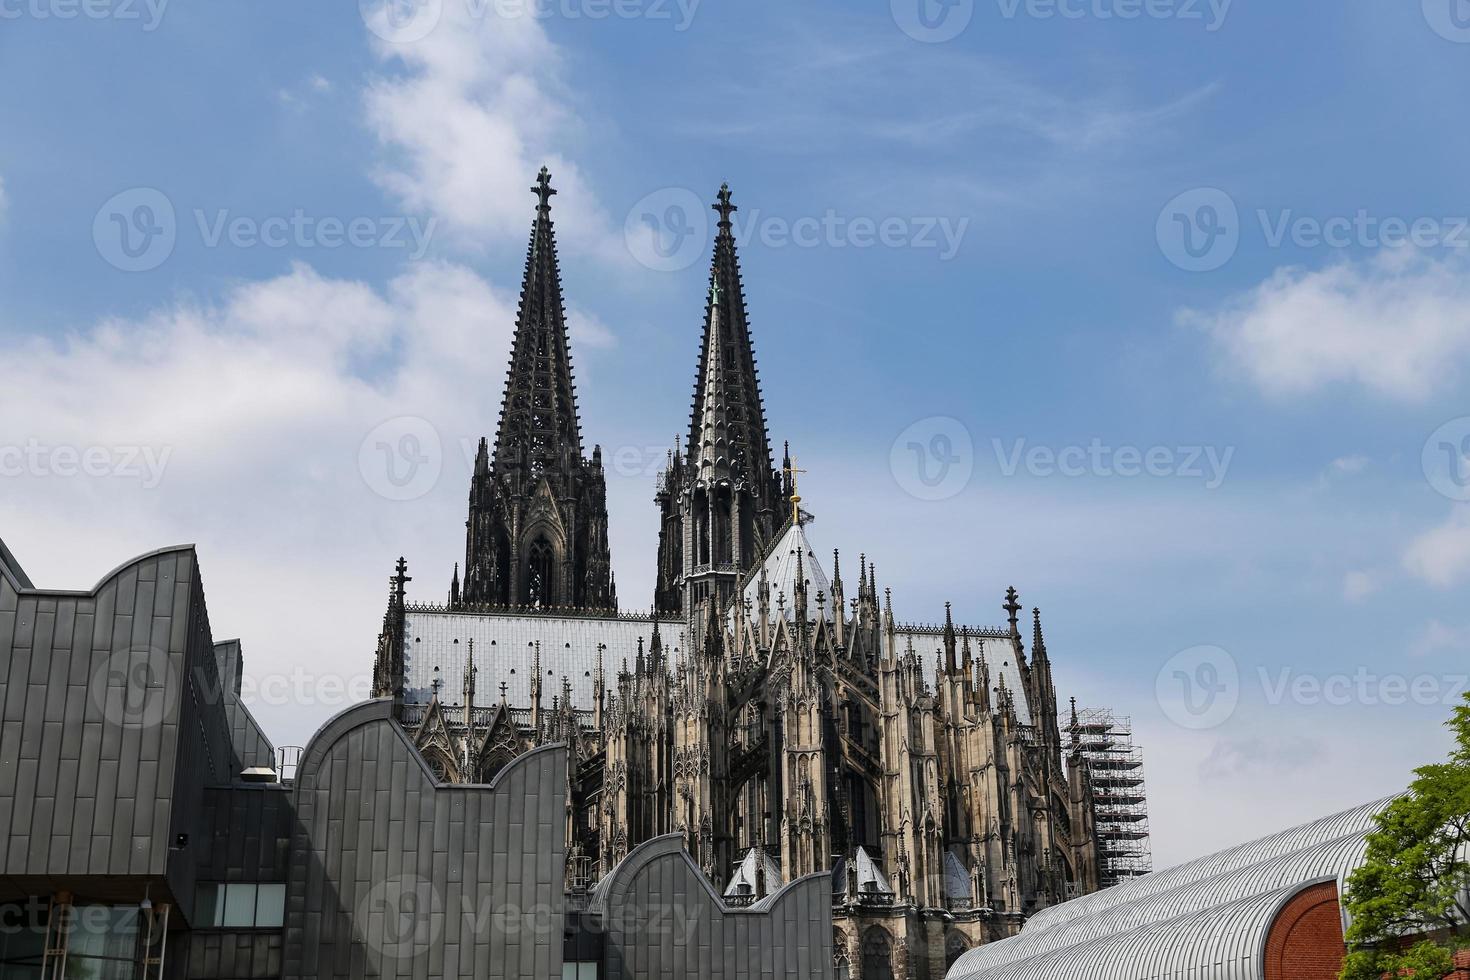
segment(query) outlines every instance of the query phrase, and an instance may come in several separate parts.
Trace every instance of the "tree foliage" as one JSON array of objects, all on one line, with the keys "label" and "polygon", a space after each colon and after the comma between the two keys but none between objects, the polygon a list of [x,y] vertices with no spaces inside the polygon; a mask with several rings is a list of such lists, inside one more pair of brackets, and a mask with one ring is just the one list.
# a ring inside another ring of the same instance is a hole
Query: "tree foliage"
[{"label": "tree foliage", "polygon": [[1451,971],[1453,951],[1470,945],[1470,779],[1470,698],[1469,694],[1447,725],[1456,736],[1456,747],[1447,762],[1419,768],[1407,793],[1392,802],[1376,819],[1377,829],[1368,835],[1365,863],[1349,877],[1345,906],[1352,920],[1347,934],[1348,954],[1341,980],[1376,980],[1409,975],[1437,980]]}]

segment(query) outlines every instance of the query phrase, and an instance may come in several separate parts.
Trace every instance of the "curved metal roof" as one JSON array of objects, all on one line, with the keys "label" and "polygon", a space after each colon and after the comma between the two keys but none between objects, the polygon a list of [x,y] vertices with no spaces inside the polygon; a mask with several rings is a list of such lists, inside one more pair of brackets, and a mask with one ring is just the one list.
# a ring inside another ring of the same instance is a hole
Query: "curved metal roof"
[{"label": "curved metal roof", "polygon": [[1372,818],[1388,803],[1384,799],[1209,856],[1037,913],[1017,936],[972,950],[956,961],[948,980],[1147,980],[1162,977],[1209,977],[1213,980],[1259,980],[1269,928],[1283,904],[1305,887],[1326,880],[1342,881],[1363,859],[1366,833],[1374,827]]}]

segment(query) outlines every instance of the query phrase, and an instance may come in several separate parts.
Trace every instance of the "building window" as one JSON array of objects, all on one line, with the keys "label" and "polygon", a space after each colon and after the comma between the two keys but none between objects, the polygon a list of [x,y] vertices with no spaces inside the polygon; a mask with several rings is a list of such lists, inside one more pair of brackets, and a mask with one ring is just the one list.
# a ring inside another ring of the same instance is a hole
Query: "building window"
[{"label": "building window", "polygon": [[285,885],[272,883],[201,884],[197,890],[196,921],[200,928],[249,929],[254,928],[280,928],[284,925]]},{"label": "building window", "polygon": [[0,977],[40,977],[44,961],[47,925],[47,913],[45,903],[33,900],[23,905],[18,903],[0,906]]},{"label": "building window", "polygon": [[563,967],[562,980],[599,980],[599,967],[598,963],[582,962],[578,963],[566,962]]}]

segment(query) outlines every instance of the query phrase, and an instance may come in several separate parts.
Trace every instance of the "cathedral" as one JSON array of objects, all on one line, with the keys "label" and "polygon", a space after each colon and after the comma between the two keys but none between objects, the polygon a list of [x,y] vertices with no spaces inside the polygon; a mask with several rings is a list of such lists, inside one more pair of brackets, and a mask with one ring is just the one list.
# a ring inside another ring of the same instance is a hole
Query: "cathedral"
[{"label": "cathedral", "polygon": [[519,756],[545,744],[567,747],[567,892],[574,904],[643,842],[677,833],[695,863],[731,906],[753,906],[783,884],[813,873],[831,874],[836,977],[868,980],[938,980],[966,950],[1015,934],[1032,913],[1099,887],[1099,854],[1091,782],[1071,723],[1062,722],[1039,610],[1026,617],[1014,588],[997,600],[1004,626],[957,625],[947,607],[934,625],[900,622],[875,561],[861,555],[844,573],[839,552],[816,553],[788,449],[778,465],[764,410],[733,225],[732,193],[722,189],[688,436],[651,489],[660,514],[655,593],[646,613],[620,610],[611,564],[601,448],[585,453],[552,220],[550,176],[544,168],[533,190],[537,201],[495,443],[481,439],[471,480],[463,569],[455,568],[444,602],[409,601],[407,562],[398,561],[377,649],[373,684],[438,780],[484,784]]}]

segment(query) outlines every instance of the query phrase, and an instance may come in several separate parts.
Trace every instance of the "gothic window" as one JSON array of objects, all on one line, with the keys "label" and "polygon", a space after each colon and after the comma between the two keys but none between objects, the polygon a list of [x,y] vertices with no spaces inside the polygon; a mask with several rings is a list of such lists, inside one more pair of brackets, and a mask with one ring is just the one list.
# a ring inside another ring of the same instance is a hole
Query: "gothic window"
[{"label": "gothic window", "polygon": [[494,544],[494,563],[492,577],[494,592],[493,601],[502,605],[508,605],[510,601],[510,571],[511,567],[509,539],[503,530],[496,533]]},{"label": "gothic window", "polygon": [[892,944],[887,931],[878,926],[873,926],[862,937],[862,980],[894,980]]},{"label": "gothic window", "polygon": [[958,932],[951,932],[947,937],[945,950],[946,968],[952,967],[963,954],[969,951],[969,942],[963,934]]},{"label": "gothic window", "polygon": [[833,950],[836,980],[852,980],[852,969],[851,956],[848,948],[846,935],[838,928],[834,931],[833,942]]},{"label": "gothic window", "polygon": [[527,557],[527,574],[526,605],[533,607],[553,606],[555,599],[554,570],[555,562],[554,553],[550,543],[543,537],[539,537],[530,547]]}]

